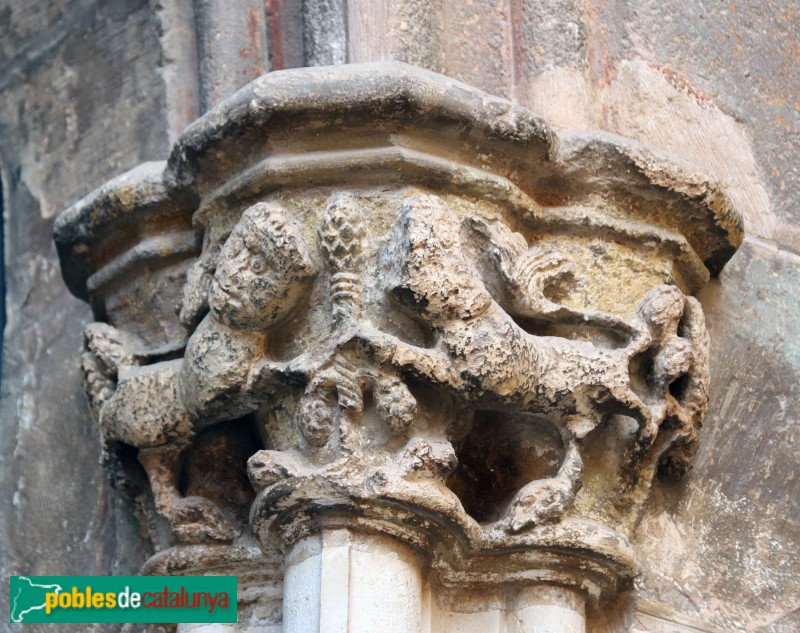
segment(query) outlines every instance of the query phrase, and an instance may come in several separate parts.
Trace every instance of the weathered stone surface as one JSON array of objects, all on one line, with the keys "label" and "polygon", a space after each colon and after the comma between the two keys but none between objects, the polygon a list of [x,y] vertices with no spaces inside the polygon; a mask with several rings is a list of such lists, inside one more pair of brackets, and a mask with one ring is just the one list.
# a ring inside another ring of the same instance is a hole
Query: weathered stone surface
[{"label": "weathered stone surface", "polygon": [[[701,165],[726,187],[746,218],[748,233],[798,253],[797,205],[792,193],[798,190],[797,151],[791,140],[800,130],[798,95],[791,87],[798,85],[796,54],[799,34],[797,9],[789,2],[772,2],[765,6],[731,4],[720,1],[704,5],[699,13],[680,0],[664,3],[588,2],[559,13],[557,2],[536,3],[543,16],[540,29],[562,14],[570,16],[549,36],[547,53],[534,57],[527,53],[540,51],[533,27],[517,30],[518,48],[525,53],[516,57],[526,66],[516,84],[516,98],[563,129],[606,129],[670,151]],[[574,41],[575,23],[584,37]]]},{"label": "weathered stone surface", "polygon": [[267,37],[270,65],[273,70],[279,70],[304,66],[304,22],[303,3],[299,3],[292,0],[266,0]]},{"label": "weathered stone surface", "polygon": [[[347,2],[336,5],[335,20],[325,20],[327,4],[267,0],[272,68],[303,66],[303,3],[323,49],[345,51],[348,62],[396,58],[463,77],[523,102],[562,130],[608,128],[689,158],[727,186],[745,216],[747,231],[765,242],[749,242],[727,271],[701,295],[712,336],[711,414],[702,433],[713,433],[713,440],[702,444],[698,465],[687,486],[657,488],[636,545],[645,567],[638,613],[624,596],[610,621],[589,613],[591,626],[603,631],[747,630],[784,633],[800,628],[795,614],[797,577],[791,556],[798,546],[794,477],[793,399],[797,368],[791,348],[797,306],[789,303],[798,265],[796,257],[769,244],[797,251],[797,166],[796,50],[798,13],[791,2],[705,4],[703,13],[684,2],[612,2],[460,3],[455,12],[491,25],[492,37],[451,17],[446,2]],[[5,2],[0,13],[0,148],[5,194],[9,316],[3,398],[3,502],[18,492],[20,503],[0,505],[4,528],[3,561],[16,560],[14,570],[30,572],[46,558],[56,562],[41,572],[95,569],[86,560],[128,559],[115,569],[134,570],[143,553],[107,555],[109,544],[129,537],[101,530],[100,547],[63,541],[86,533],[88,505],[69,505],[68,535],[42,526],[57,526],[64,500],[50,506],[54,482],[69,472],[82,492],[100,483],[89,423],[77,394],[75,357],[82,324],[93,318],[60,289],[48,241],[50,216],[110,177],[146,159],[159,159],[198,111],[198,84],[214,82],[197,71],[195,20],[189,0],[150,2]],[[187,452],[188,496],[207,497],[238,521],[251,501],[242,482],[243,456],[263,446],[256,414],[203,431]],[[636,288],[645,277],[669,274],[668,269],[595,238],[568,253],[581,270],[569,302],[587,299],[606,311],[619,309],[606,288]],[[507,596],[478,592],[432,602],[430,623],[445,629],[476,625],[483,632],[505,627]],[[228,568],[244,576],[249,597],[269,583],[274,594],[253,599],[245,618],[280,631],[280,579],[264,579],[255,571],[281,566],[281,557],[247,557],[248,544]],[[248,72],[234,45],[251,37],[241,13],[227,43],[235,42],[206,68]],[[188,271],[198,289],[184,320],[193,328],[217,259],[212,248],[204,264]],[[159,559],[165,574],[201,568],[222,554],[185,552],[182,557]],[[546,477],[557,469],[559,437],[554,435],[541,463],[527,464],[517,480]],[[288,447],[303,437],[286,423],[287,411],[276,411],[269,443]],[[60,429],[81,420],[85,442],[53,441],[38,428]],[[461,447],[459,458],[471,457],[497,420],[484,416],[473,442]],[[374,408],[406,415],[390,383]],[[422,346],[430,335],[406,317],[394,330],[410,332],[410,342]],[[496,451],[504,450],[526,424],[507,425],[507,436],[492,435]],[[611,258],[627,258],[625,276],[597,275]],[[464,504],[488,515],[506,506],[514,490],[501,502]],[[466,474],[491,486],[497,473],[477,472],[474,456]],[[272,337],[281,355],[292,353],[291,335]],[[172,313],[167,340],[180,340],[181,322]],[[219,484],[201,476],[205,462],[224,476]],[[503,63],[495,66],[497,41],[511,42]],[[635,290],[622,302],[621,317],[635,309]],[[247,434],[242,445],[224,442],[235,432]],[[185,273],[179,270],[165,274],[166,288]],[[30,456],[47,450],[48,461],[34,464]],[[171,307],[163,300],[155,312],[166,315]],[[448,56],[463,60],[462,66],[447,66]],[[749,468],[748,455],[757,455],[757,467]],[[717,459],[712,444],[723,447]]]},{"label": "weathered stone surface", "polygon": [[[155,20],[146,2],[113,2],[98,6],[93,2],[78,2],[54,9],[52,30],[38,30],[36,15],[14,3],[5,3],[6,24],[3,35],[4,46],[18,42],[13,62],[4,64],[0,86],[4,105],[0,114],[0,124],[4,137],[15,140],[4,152],[7,173],[21,180],[41,205],[41,216],[50,218],[63,209],[65,201],[74,200],[128,168],[163,154],[166,144],[166,122],[152,113],[164,112],[164,93],[160,79],[150,71],[159,64],[159,47]],[[117,142],[109,143],[108,134],[112,129]],[[46,13],[48,3],[41,2],[42,13]]]},{"label": "weathered stone surface", "polygon": [[[792,193],[798,189],[797,153],[791,141],[800,129],[799,99],[790,87],[797,84],[798,12],[791,2],[769,2],[768,10],[718,1],[705,6],[700,14],[681,0],[643,3],[548,0],[534,3],[432,2],[423,19],[407,20],[405,10],[412,11],[414,2],[376,3],[377,9],[369,13],[357,2],[351,2],[358,28],[352,28],[350,61],[402,60],[457,77],[498,95],[511,96],[563,130],[606,129],[670,151],[702,166],[725,186],[746,218],[749,233],[798,253],[797,218]],[[415,43],[409,48],[397,43],[402,36]]]},{"label": "weathered stone surface", "polygon": [[390,2],[376,2],[369,0],[349,0],[348,5],[348,30],[349,62],[355,63],[396,59],[442,73],[446,67],[447,52],[444,39],[445,3],[425,0],[406,0]]},{"label": "weathered stone surface", "polygon": [[198,0],[184,11],[193,10],[197,40],[197,55],[200,90],[199,111],[204,112],[218,104],[248,82],[269,70],[266,12],[265,2],[256,0]]},{"label": "weathered stone surface", "polygon": [[[327,48],[348,51],[335,59],[326,53],[327,64],[397,59],[450,75],[502,96],[511,96],[565,130],[605,129],[626,135],[700,163],[729,189],[747,219],[749,232],[797,253],[798,241],[792,192],[797,190],[797,156],[790,140],[798,134],[798,95],[789,88],[797,83],[796,58],[798,14],[791,2],[770,2],[766,10],[716,1],[698,13],[682,0],[644,3],[556,0],[532,3],[512,2],[429,2],[422,11],[416,1],[364,3],[352,0],[331,13],[333,5],[311,3],[306,13],[307,42],[328,41]],[[309,52],[308,64],[320,64],[318,52]]]},{"label": "weathered stone surface", "polygon": [[305,58],[305,65],[312,66],[322,66],[334,64],[342,64],[347,62],[346,0],[306,0],[303,4],[303,26],[303,35]]},{"label": "weathered stone surface", "polygon": [[2,180],[3,173],[0,170],[0,388],[2,384],[2,365],[4,344],[2,346],[2,334],[5,330],[6,318],[6,303],[5,299],[6,295],[5,250],[5,220],[4,203],[3,199],[4,191]]},{"label": "weathered stone surface", "polygon": [[[800,252],[800,207],[797,202],[797,193],[800,189],[800,171],[796,139],[800,131],[800,67],[797,60],[800,43],[800,13],[792,0],[770,0],[764,3],[732,3],[720,0],[705,3],[700,11],[682,0],[648,1],[625,4],[621,16],[636,54],[657,65],[665,65],[691,79],[692,89],[678,80],[689,98],[702,101],[704,96],[709,97],[742,127],[752,146],[755,157],[752,168],[767,191],[770,203],[769,214],[775,223],[773,230],[758,234],[795,253]],[[742,146],[733,142],[725,155],[730,158],[739,156]],[[754,178],[746,171],[741,171],[739,178]],[[701,158],[715,160],[713,153],[709,152]]]},{"label": "weathered stone surface", "polygon": [[[0,171],[4,188],[6,304],[8,317],[4,337],[0,449],[0,565],[4,579],[11,574],[80,574],[133,573],[152,551],[141,537],[132,504],[110,490],[100,463],[96,428],[90,416],[81,390],[75,345],[89,314],[85,305],[70,297],[59,275],[55,249],[50,246],[54,213],[124,169],[164,154],[167,144],[163,85],[157,72],[159,51],[156,20],[145,2],[3,2],[0,13]],[[0,611],[7,613],[8,587],[0,591]],[[30,626],[33,631],[49,628]]]},{"label": "weathered stone surface", "polygon": [[[218,563],[254,569],[283,549],[291,557],[323,529],[358,544],[359,534],[377,535],[416,550],[420,560],[397,574],[410,588],[402,607],[414,623],[421,613],[420,565],[431,569],[429,596],[445,614],[454,610],[441,601],[485,587],[502,599],[501,613],[519,623],[550,617],[537,587],[568,587],[556,610],[583,625],[585,604],[601,613],[637,573],[629,542],[656,472],[668,480],[683,476],[691,464],[708,398],[708,341],[701,305],[689,296],[720,270],[742,240],[740,216],[721,190],[704,175],[627,140],[603,134],[558,135],[528,111],[453,80],[405,65],[392,63],[286,71],[262,77],[186,129],[166,164],[143,165],[98,189],[63,213],[54,231],[70,289],[90,301],[100,322],[87,325],[82,363],[86,392],[103,437],[104,454],[118,488],[137,499],[158,553],[143,568],[200,571]],[[317,555],[299,555],[283,579],[289,630],[303,630],[314,614],[295,614],[294,599],[326,604],[326,592],[341,593],[353,605],[380,596],[380,584],[326,585],[326,575],[344,573],[328,559],[356,556],[351,546],[328,545],[324,535]],[[183,455],[226,466],[226,480],[239,492],[248,449],[247,474],[257,495],[244,524],[248,494],[227,498]],[[181,312],[151,298],[155,328],[137,318],[141,285],[171,297],[185,277]],[[495,484],[480,470],[481,434],[488,424],[500,442],[486,457]],[[519,438],[552,464],[542,467],[506,447]],[[260,572],[256,603],[270,604],[278,585]],[[203,251],[181,246],[190,212]],[[473,480],[504,490],[482,507]],[[165,286],[156,281],[175,261],[184,262]],[[312,576],[321,581],[320,595],[308,593]],[[266,558],[248,552],[254,536]],[[472,456],[459,469],[459,453]]]},{"label": "weathered stone surface", "polygon": [[800,548],[800,500],[800,468],[796,459],[800,448],[800,420],[796,403],[800,389],[800,333],[797,317],[800,312],[800,268],[796,259],[747,242],[716,281],[712,281],[700,296],[708,318],[712,355],[709,415],[694,470],[684,484],[656,488],[657,495],[644,518],[637,541],[643,552],[644,572],[640,589],[643,596],[660,605],[661,613],[682,613],[721,630],[739,630],[787,633],[798,630],[800,620],[795,606],[800,598],[800,573],[791,554]]},{"label": "weathered stone surface", "polygon": [[617,133],[631,137],[684,158],[696,164],[701,162],[709,173],[723,185],[743,215],[748,235],[770,239],[789,239],[793,228],[783,226],[771,205],[757,167],[752,143],[745,128],[706,96],[693,88],[685,78],[666,67],[640,61],[624,62],[614,68],[613,79],[599,91],[598,98],[602,104],[603,117],[598,124]]},{"label": "weathered stone surface", "polygon": [[[472,85],[477,85],[495,95],[510,97],[513,73],[513,50],[511,12],[511,2],[507,0],[476,0],[472,2],[461,2],[457,0],[442,0],[442,17],[443,25],[442,46],[445,52],[445,65],[443,71],[447,74]],[[480,39],[493,54],[488,56],[480,49],[470,46],[470,42]]]}]

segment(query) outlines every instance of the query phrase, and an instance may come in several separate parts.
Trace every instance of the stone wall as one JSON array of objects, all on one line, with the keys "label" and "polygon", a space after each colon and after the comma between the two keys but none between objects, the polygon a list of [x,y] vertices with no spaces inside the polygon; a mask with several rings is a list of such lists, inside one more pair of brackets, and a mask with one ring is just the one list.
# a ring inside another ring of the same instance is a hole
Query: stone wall
[{"label": "stone wall", "polygon": [[[168,145],[166,92],[160,71],[164,63],[156,14],[146,2],[34,2],[4,2],[0,12],[0,158],[3,182],[7,321],[4,336],[0,461],[2,574],[100,574],[133,572],[147,553],[138,534],[137,522],[121,499],[110,491],[99,462],[99,444],[82,395],[77,358],[83,324],[91,317],[86,305],[72,298],[62,282],[52,236],[53,220],[62,208],[120,172],[146,160],[162,157]],[[0,593],[3,614],[8,612],[8,585]]]},{"label": "stone wall", "polygon": [[[638,613],[621,604],[616,619],[591,624],[598,630],[791,632],[800,629],[800,570],[795,556],[800,544],[800,467],[798,463],[800,372],[800,149],[796,141],[800,128],[800,13],[791,1],[752,3],[614,0],[476,1],[362,0],[239,0],[231,2],[176,0],[33,0],[28,2],[0,1],[0,170],[3,186],[6,306],[0,421],[0,562],[3,574],[132,574],[149,554],[131,507],[109,489],[99,463],[99,442],[80,388],[77,351],[91,311],[64,287],[51,237],[55,215],[110,178],[145,161],[162,159],[186,123],[245,83],[270,69],[395,58],[441,72],[525,105],[562,130],[603,129],[634,138],[692,161],[724,184],[745,217],[747,239],[732,261],[698,296],[708,317],[712,345],[710,405],[695,469],[683,483],[657,486],[636,542],[644,572],[637,583]],[[0,611],[7,611],[7,584],[0,593]]]}]

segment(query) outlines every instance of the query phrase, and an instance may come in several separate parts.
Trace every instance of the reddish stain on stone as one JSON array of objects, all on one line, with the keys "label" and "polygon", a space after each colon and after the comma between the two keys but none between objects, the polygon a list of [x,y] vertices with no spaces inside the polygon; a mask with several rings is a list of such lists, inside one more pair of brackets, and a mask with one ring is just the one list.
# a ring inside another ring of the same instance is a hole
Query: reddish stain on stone
[{"label": "reddish stain on stone", "polygon": [[665,66],[652,64],[650,65],[656,70],[678,91],[692,98],[701,105],[716,107],[716,103],[707,95],[692,85],[687,77]]},{"label": "reddish stain on stone", "polygon": [[272,47],[272,51],[271,66],[273,70],[279,70],[286,67],[285,62],[283,35],[280,25],[279,13],[280,11],[280,0],[266,0],[268,37]]}]

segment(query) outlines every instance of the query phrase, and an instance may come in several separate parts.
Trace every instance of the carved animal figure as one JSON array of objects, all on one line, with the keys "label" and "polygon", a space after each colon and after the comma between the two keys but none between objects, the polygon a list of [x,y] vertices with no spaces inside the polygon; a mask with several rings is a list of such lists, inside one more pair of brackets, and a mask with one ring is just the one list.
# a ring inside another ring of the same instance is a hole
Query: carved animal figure
[{"label": "carved animal figure", "polygon": [[[434,341],[431,348],[418,347],[364,325],[357,336],[377,362],[452,391],[471,407],[534,413],[567,429],[566,458],[556,478],[529,483],[515,498],[508,513],[511,529],[518,530],[536,523],[557,518],[570,505],[580,485],[582,465],[575,443],[612,414],[629,415],[641,425],[637,444],[648,448],[657,434],[660,421],[632,388],[629,368],[632,358],[653,343],[651,327],[658,318],[678,324],[674,314],[664,315],[664,306],[678,306],[677,319],[683,311],[683,295],[674,287],[664,286],[651,291],[631,324],[601,313],[573,311],[544,300],[544,283],[536,274],[564,274],[559,265],[538,266],[530,261],[513,262],[523,251],[522,247],[508,248],[508,239],[498,240],[507,252],[497,257],[517,309],[533,316],[555,315],[611,328],[627,338],[625,346],[607,350],[587,341],[529,334],[493,299],[477,270],[464,255],[459,217],[440,198],[420,195],[407,201],[392,232],[388,257],[394,264],[387,280],[388,290],[397,302],[431,328]],[[669,350],[661,379],[667,383],[688,369],[688,355]],[[488,223],[473,220],[473,226],[491,233]]]},{"label": "carved animal figure", "polygon": [[291,379],[292,370],[288,363],[275,363],[265,357],[269,330],[290,315],[317,270],[299,233],[278,206],[261,202],[246,210],[221,249],[208,297],[209,312],[188,341],[184,359],[146,364],[151,359],[135,354],[136,342],[108,324],[94,323],[86,327],[83,363],[86,391],[112,462],[116,446],[122,444],[138,448],[138,458],[148,474],[157,510],[168,519],[178,540],[190,542],[206,539],[231,540],[237,533],[219,509],[204,497],[181,497],[178,486],[182,454],[199,431],[222,420],[230,420],[254,410],[269,391]]}]

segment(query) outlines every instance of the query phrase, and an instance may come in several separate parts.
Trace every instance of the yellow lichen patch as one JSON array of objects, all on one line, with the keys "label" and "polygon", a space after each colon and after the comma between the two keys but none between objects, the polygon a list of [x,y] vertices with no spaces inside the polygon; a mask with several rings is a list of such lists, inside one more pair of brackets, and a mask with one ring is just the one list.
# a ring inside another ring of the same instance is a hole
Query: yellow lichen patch
[{"label": "yellow lichen patch", "polygon": [[566,305],[577,308],[604,311],[623,317],[631,315],[647,292],[658,285],[677,283],[673,262],[664,255],[647,249],[646,245],[637,248],[599,237],[591,238],[557,235],[543,237],[537,242],[539,246],[563,253],[572,259],[576,267],[575,282],[562,301]]}]

